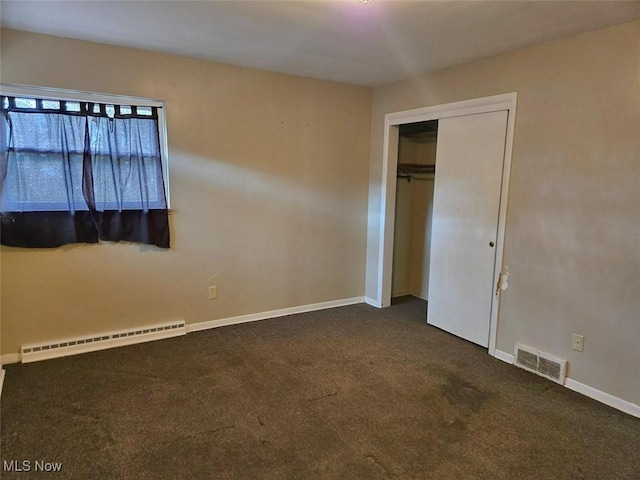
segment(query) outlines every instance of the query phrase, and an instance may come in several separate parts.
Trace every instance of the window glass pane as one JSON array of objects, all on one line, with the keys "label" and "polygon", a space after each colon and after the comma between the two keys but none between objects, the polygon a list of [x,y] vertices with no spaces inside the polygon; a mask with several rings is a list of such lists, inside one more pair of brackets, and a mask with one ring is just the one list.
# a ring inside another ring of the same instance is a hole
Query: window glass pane
[{"label": "window glass pane", "polygon": [[34,99],[22,98],[17,98],[16,97],[15,102],[17,108],[36,108],[36,100]]},{"label": "window glass pane", "polygon": [[94,189],[96,206],[99,211],[117,209],[166,208],[164,181],[162,174],[161,155],[158,140],[158,122],[152,118],[122,118],[110,119],[101,117],[92,119],[89,125],[90,130],[92,167],[94,179],[108,179],[100,182],[94,181]]},{"label": "window glass pane", "polygon": [[43,100],[42,103],[42,107],[45,109],[52,109],[59,110],[60,108],[60,102],[56,100]]},{"label": "window glass pane", "polygon": [[78,102],[71,102],[67,101],[66,103],[65,101],[65,107],[67,111],[72,112],[80,112],[80,103]]},{"label": "window glass pane", "polygon": [[82,155],[76,154],[66,156],[60,153],[31,152],[16,153],[10,154],[3,196],[3,211],[25,211],[88,210],[82,192]]},{"label": "window glass pane", "polygon": [[131,115],[132,113],[132,108],[133,107],[124,105],[120,107],[120,113],[123,115]]},{"label": "window glass pane", "polygon": [[151,116],[152,114],[152,108],[150,107],[140,106],[138,107],[137,108],[137,113],[140,115],[147,115]]},{"label": "window glass pane", "polygon": [[107,105],[106,108],[106,113],[108,117],[113,118],[115,113],[115,107],[112,105]]},{"label": "window glass pane", "polygon": [[3,183],[1,207],[3,211],[20,211],[87,210],[82,190],[82,168],[84,136],[84,118],[55,113],[35,113],[11,112],[11,143],[12,149],[7,158],[7,173]]}]

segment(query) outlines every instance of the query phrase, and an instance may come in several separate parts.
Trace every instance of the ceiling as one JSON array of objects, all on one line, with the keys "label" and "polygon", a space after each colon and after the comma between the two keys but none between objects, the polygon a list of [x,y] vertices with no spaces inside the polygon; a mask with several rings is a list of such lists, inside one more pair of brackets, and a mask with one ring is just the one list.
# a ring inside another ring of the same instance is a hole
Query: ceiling
[{"label": "ceiling", "polygon": [[640,18],[640,1],[426,1],[372,0],[367,5],[359,0],[325,1],[186,1],[105,1],[95,0],[73,1],[46,1],[0,0],[0,20],[3,27],[158,51],[290,74],[369,86],[379,86],[422,73],[485,57],[590,31]]}]

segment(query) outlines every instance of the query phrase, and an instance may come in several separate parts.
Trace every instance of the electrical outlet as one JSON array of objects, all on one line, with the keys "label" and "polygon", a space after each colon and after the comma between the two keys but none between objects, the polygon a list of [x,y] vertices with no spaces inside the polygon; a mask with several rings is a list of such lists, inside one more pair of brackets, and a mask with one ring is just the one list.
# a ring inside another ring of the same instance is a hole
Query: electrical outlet
[{"label": "electrical outlet", "polygon": [[577,334],[573,333],[572,344],[572,349],[581,352],[583,352],[584,348],[584,336],[582,335]]},{"label": "electrical outlet", "polygon": [[217,299],[218,297],[218,293],[217,286],[210,286],[208,290],[210,300]]}]

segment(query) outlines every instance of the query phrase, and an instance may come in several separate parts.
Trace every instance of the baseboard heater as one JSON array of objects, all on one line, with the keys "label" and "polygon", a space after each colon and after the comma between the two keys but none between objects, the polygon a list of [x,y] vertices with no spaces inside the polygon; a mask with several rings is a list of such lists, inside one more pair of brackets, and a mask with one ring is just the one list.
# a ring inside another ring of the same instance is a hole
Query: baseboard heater
[{"label": "baseboard heater", "polygon": [[122,346],[169,338],[187,334],[186,325],[184,321],[175,322],[155,325],[138,328],[100,334],[93,336],[79,337],[50,343],[25,345],[21,347],[21,362],[25,363],[95,351]]},{"label": "baseboard heater", "polygon": [[531,347],[520,344],[516,344],[515,349],[515,365],[521,368],[536,374],[542,376],[562,385],[564,384],[566,375],[566,369],[567,361],[539,351]]}]

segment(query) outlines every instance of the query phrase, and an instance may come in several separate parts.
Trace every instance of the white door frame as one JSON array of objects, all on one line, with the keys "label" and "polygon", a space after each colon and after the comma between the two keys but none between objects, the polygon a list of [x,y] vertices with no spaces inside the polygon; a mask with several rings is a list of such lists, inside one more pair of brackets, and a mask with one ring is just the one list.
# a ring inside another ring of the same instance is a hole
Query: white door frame
[{"label": "white door frame", "polygon": [[[378,264],[378,283],[377,297],[372,304],[378,307],[387,307],[391,305],[391,300],[396,184],[396,176],[398,157],[399,125],[466,115],[506,110],[508,114],[504,162],[498,222],[498,230],[494,271],[494,285],[496,285],[502,270],[506,215],[517,98],[517,93],[513,92],[505,94],[391,113],[385,115],[382,169],[380,222]],[[494,294],[492,303],[488,352],[495,355],[499,301],[499,296]]]}]

